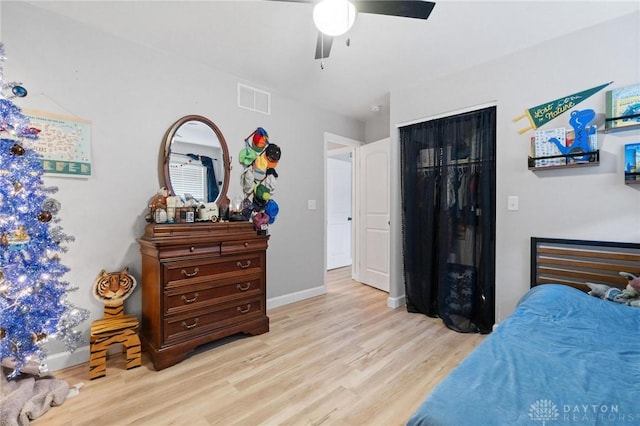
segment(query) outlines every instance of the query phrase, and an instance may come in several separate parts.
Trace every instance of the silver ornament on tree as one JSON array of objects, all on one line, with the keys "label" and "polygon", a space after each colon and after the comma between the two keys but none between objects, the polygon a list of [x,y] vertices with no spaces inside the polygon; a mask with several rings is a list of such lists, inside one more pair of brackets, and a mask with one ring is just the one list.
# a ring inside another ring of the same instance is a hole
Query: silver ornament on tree
[{"label": "silver ornament on tree", "polygon": [[56,215],[60,210],[61,206],[60,202],[53,198],[48,197],[44,200],[41,207],[42,210],[51,213],[52,215]]},{"label": "silver ornament on tree", "polygon": [[[37,217],[40,222],[46,223],[52,220],[53,216],[57,214],[61,210],[61,205],[59,201],[53,198],[49,197],[44,200],[41,206],[42,211],[38,215]],[[54,192],[57,191],[57,186],[49,189]],[[58,240],[55,241],[59,242]]]}]

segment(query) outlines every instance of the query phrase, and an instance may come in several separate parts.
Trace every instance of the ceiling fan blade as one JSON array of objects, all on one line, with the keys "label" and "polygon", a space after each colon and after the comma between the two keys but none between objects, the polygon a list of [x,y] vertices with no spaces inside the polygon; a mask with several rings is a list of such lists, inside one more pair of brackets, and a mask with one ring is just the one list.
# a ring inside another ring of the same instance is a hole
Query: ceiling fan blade
[{"label": "ceiling fan blade", "polygon": [[433,10],[435,3],[430,1],[409,1],[400,0],[394,1],[372,0],[354,0],[353,2],[358,12],[363,13],[386,15],[422,19],[427,19]]},{"label": "ceiling fan blade", "polygon": [[331,47],[334,37],[326,35],[319,31],[318,32],[317,42],[316,44],[315,59],[321,59],[328,58],[330,53]]}]

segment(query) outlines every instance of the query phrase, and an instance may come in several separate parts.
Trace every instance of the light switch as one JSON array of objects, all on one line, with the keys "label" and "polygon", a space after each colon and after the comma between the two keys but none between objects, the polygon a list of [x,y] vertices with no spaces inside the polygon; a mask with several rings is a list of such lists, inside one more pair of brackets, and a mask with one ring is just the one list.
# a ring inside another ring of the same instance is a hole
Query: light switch
[{"label": "light switch", "polygon": [[507,209],[510,211],[518,211],[519,209],[519,200],[518,196],[508,196],[507,203]]},{"label": "light switch", "polygon": [[308,209],[311,210],[316,210],[316,200],[308,200]]}]

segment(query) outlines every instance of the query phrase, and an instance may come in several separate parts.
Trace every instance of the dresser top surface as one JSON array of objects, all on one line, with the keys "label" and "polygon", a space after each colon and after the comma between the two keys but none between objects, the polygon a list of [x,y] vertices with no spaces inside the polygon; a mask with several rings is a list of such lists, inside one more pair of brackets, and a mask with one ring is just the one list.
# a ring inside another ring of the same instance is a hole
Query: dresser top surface
[{"label": "dresser top surface", "polygon": [[244,239],[252,238],[259,239],[268,239],[269,235],[260,235],[254,230],[252,222],[196,222],[195,223],[175,224],[150,224],[145,227],[145,232],[140,240],[151,240],[151,241],[168,239],[193,238],[235,238],[240,237]]}]

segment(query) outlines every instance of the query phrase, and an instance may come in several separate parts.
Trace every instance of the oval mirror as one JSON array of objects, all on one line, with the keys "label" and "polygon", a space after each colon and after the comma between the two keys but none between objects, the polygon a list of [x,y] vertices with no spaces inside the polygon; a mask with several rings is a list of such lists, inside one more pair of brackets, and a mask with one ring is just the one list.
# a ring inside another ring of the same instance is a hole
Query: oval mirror
[{"label": "oval mirror", "polygon": [[171,194],[179,196],[184,200],[188,193],[200,203],[209,202],[220,202],[226,199],[230,169],[230,163],[227,145],[223,135],[217,126],[207,118],[197,115],[188,115],[177,120],[167,131],[164,138],[163,174],[166,187]]}]

